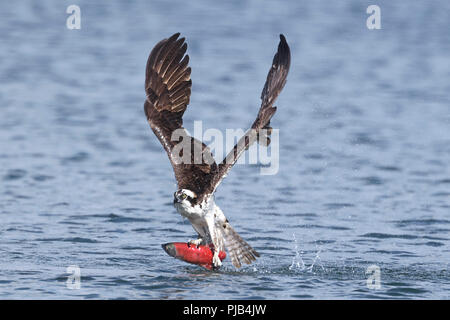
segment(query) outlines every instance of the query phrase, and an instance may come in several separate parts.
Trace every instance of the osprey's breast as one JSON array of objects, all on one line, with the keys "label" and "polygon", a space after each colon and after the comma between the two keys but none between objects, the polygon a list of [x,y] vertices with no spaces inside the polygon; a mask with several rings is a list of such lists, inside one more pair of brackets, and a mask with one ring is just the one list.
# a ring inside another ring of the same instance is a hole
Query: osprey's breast
[{"label": "osprey's breast", "polygon": [[204,212],[202,208],[198,205],[192,206],[189,202],[185,201],[184,201],[180,203],[175,203],[174,205],[177,210],[183,217],[187,218],[192,222],[198,220],[204,220]]}]

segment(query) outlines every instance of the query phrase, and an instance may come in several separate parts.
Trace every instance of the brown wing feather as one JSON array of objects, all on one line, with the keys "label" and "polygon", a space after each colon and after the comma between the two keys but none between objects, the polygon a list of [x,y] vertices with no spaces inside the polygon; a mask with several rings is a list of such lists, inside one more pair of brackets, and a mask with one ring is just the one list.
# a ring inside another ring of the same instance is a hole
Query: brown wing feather
[{"label": "brown wing feather", "polygon": [[261,96],[262,103],[256,119],[252,125],[251,129],[240,139],[233,149],[228,154],[226,158],[219,165],[218,173],[214,178],[210,189],[215,190],[242,153],[250,147],[256,140],[260,141],[259,136],[261,129],[267,129],[265,136],[266,140],[265,144],[267,145],[271,142],[269,137],[271,129],[270,124],[270,120],[276,111],[276,107],[273,107],[273,104],[285,85],[290,66],[291,55],[290,50],[285,38],[281,33],[277,52],[274,57],[271,68],[269,71]]},{"label": "brown wing feather", "polygon": [[[204,144],[188,135],[183,126],[182,117],[189,103],[192,83],[190,78],[191,70],[188,66],[189,56],[185,54],[188,47],[183,38],[178,39],[180,33],[176,33],[169,38],[161,41],[154,47],[150,54],[147,62],[146,71],[145,89],[147,97],[144,107],[149,124],[166,151],[172,164],[179,189],[184,188],[195,192],[198,196],[197,200],[201,201],[208,185],[210,186],[212,177],[217,174],[217,166],[208,147]],[[177,144],[184,141],[191,143],[191,163],[178,163],[175,159],[174,149]],[[179,128],[182,135],[178,141],[172,141],[172,133]],[[195,149],[202,151],[194,153]]]}]

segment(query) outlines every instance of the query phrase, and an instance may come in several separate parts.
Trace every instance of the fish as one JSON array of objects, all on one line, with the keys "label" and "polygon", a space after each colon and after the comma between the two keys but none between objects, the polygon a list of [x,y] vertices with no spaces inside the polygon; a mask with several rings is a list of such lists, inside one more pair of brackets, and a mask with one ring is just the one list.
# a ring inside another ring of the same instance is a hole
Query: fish
[{"label": "fish", "polygon": [[[214,249],[213,245],[196,245],[188,243],[180,242],[173,242],[171,243],[162,244],[162,247],[167,254],[173,257],[191,264],[195,264],[203,267],[209,270],[218,269],[213,267],[213,263]],[[220,251],[218,255],[221,261],[226,258],[226,254],[224,251]]]}]

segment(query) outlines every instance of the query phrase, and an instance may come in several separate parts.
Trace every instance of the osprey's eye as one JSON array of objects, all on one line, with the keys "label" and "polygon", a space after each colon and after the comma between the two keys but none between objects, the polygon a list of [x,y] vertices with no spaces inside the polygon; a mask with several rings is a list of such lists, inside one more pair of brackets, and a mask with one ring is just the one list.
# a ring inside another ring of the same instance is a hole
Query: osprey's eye
[{"label": "osprey's eye", "polygon": [[187,198],[187,195],[186,194],[182,194],[182,198],[183,200]]}]

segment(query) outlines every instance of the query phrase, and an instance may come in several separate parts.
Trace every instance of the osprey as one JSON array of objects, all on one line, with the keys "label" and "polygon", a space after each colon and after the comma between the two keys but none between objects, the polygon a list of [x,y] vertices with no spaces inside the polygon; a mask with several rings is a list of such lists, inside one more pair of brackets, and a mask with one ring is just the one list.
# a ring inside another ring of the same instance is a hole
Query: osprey
[{"label": "osprey", "polygon": [[[146,99],[144,106],[146,116],[152,130],[162,144],[170,159],[177,181],[178,189],[174,194],[174,206],[181,215],[189,220],[200,238],[188,242],[193,245],[214,245],[213,267],[218,268],[222,264],[218,253],[227,249],[233,265],[237,268],[241,268],[241,262],[249,264],[260,256],[232,227],[222,211],[214,200],[214,192],[238,158],[255,140],[264,145],[270,144],[270,121],[276,110],[273,103],[285,85],[290,65],[290,50],[284,36],[280,34],[280,41],[265,83],[261,96],[262,103],[257,116],[251,127],[220,164],[216,164],[209,149],[206,145],[190,136],[183,127],[182,117],[189,103],[192,83],[190,78],[191,70],[188,66],[189,56],[185,55],[187,48],[184,38],[179,38],[180,33],[176,33],[170,37],[159,42],[152,50],[147,61],[145,85]],[[176,146],[183,141],[190,143],[193,150],[200,150],[199,156],[192,152],[188,155],[191,161],[181,162],[176,159],[179,155]],[[177,140],[171,138],[175,131],[181,133]]]}]

